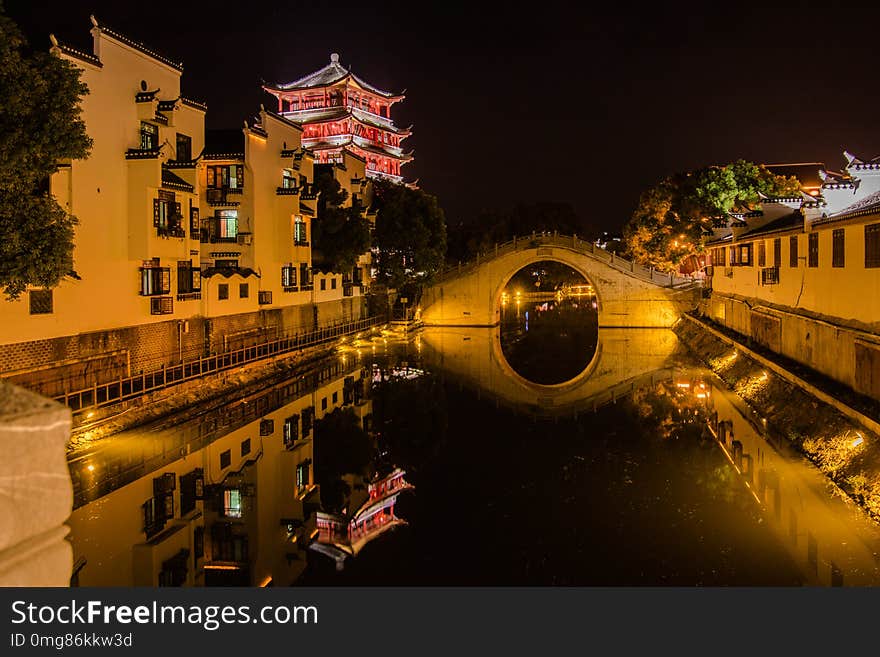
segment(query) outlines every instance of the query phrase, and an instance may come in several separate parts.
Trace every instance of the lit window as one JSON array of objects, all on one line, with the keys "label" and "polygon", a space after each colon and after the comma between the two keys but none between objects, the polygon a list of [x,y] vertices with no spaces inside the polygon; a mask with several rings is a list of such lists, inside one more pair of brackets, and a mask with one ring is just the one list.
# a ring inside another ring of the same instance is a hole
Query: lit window
[{"label": "lit window", "polygon": [[159,266],[159,259],[155,259],[150,261],[144,261],[143,265],[140,270],[141,278],[140,294],[146,296],[169,294],[171,287],[170,281],[171,279],[170,268]]},{"label": "lit window", "polygon": [[224,491],[224,514],[226,517],[241,518],[242,514],[241,493],[238,489],[229,489]]},{"label": "lit window", "polygon": [[296,216],[294,223],[294,240],[295,244],[304,245],[308,243],[307,230],[307,224],[300,216]]},{"label": "lit window", "polygon": [[221,239],[236,240],[238,232],[238,210],[219,210],[216,215],[217,223],[217,236]]},{"label": "lit window", "polygon": [[159,146],[159,130],[158,126],[145,122],[141,122],[140,133],[140,148],[144,150],[158,150]]}]

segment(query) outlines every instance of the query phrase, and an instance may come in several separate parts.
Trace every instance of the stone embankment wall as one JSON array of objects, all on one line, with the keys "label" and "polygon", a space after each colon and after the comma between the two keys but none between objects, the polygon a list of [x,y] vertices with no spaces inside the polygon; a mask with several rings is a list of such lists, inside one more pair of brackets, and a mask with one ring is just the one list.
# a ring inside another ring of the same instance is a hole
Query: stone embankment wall
[{"label": "stone embankment wall", "polygon": [[64,524],[72,510],[73,493],[65,449],[70,434],[71,412],[65,407],[25,390],[0,381],[0,449],[4,455],[0,462],[0,586],[69,586],[72,566],[72,548],[66,537],[69,528]]},{"label": "stone embankment wall", "polygon": [[740,342],[721,333],[697,319],[687,315],[673,328],[677,335],[705,364],[750,405],[760,419],[766,419],[769,433],[790,444],[810,459],[843,491],[858,503],[876,520],[880,520],[880,423],[875,419],[833,397],[774,362],[753,351]]},{"label": "stone embankment wall", "polygon": [[222,353],[281,337],[287,334],[308,332],[318,327],[348,322],[366,317],[366,304],[363,297],[351,297],[318,304],[308,304],[212,318],[198,317],[188,319],[185,332],[181,321],[176,320],[22,343],[0,345],[0,377],[9,382],[24,386],[50,398],[139,373],[154,371],[162,366],[212,353]]},{"label": "stone embankment wall", "polygon": [[716,322],[765,347],[833,379],[864,395],[880,400],[880,326],[869,326],[839,318],[826,318],[801,310],[766,304],[758,300],[714,293],[710,298],[702,300],[698,311]]}]

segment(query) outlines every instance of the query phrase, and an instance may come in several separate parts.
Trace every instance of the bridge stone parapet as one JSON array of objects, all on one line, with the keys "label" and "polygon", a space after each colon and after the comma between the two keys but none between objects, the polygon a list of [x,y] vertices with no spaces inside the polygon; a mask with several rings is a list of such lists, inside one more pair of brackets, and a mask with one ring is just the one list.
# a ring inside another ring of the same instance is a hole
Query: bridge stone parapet
[{"label": "bridge stone parapet", "polygon": [[671,327],[683,312],[694,308],[699,300],[699,287],[689,280],[651,270],[619,257],[574,236],[536,235],[528,238],[517,238],[465,265],[447,270],[422,294],[422,323],[431,326],[494,326],[500,322],[500,301],[502,291],[513,275],[522,268],[540,261],[549,260],[568,265],[591,282],[596,293],[600,327]]},{"label": "bridge stone parapet", "polygon": [[72,511],[73,491],[66,458],[66,448],[71,428],[71,411],[57,403],[0,380],[0,449],[4,455],[0,462],[0,586],[69,586],[72,568],[72,547],[66,539],[68,527],[64,524]]}]

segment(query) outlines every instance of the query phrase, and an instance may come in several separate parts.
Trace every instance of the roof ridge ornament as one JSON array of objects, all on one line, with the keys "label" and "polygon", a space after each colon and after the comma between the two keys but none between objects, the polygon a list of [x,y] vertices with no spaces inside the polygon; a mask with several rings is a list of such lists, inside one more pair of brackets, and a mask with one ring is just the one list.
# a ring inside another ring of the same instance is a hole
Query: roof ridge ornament
[{"label": "roof ridge ornament", "polygon": [[338,64],[340,58],[339,54],[334,52],[335,53],[331,53],[330,58],[331,65],[332,64]]}]

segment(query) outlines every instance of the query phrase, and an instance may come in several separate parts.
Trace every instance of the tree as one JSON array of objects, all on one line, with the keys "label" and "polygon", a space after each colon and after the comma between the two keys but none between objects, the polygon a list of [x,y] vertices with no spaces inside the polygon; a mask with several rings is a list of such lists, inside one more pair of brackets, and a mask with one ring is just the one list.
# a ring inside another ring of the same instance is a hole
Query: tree
[{"label": "tree", "polygon": [[351,408],[344,409],[338,408],[316,421],[314,430],[315,440],[314,456],[315,460],[315,478],[322,491],[322,502],[327,510],[338,511],[343,504],[347,491],[341,476],[348,474],[363,474],[371,463],[374,451],[371,437],[363,429],[359,419]]},{"label": "tree", "polygon": [[760,202],[762,196],[788,196],[799,193],[799,182],[793,177],[777,176],[761,165],[740,160],[722,167],[715,166],[670,176],[642,194],[637,207],[623,231],[627,254],[644,265],[667,271],[675,270],[683,258],[701,252],[706,236],[710,234],[715,220],[740,207],[753,207]]},{"label": "tree", "polygon": [[357,262],[359,256],[370,249],[370,230],[369,223],[362,215],[362,210],[356,203],[348,207],[343,207],[348,195],[335,178],[331,169],[316,167],[315,180],[315,188],[319,193],[317,207],[317,216],[312,225],[313,264],[323,271],[332,271],[336,272],[351,271]]},{"label": "tree", "polygon": [[16,24],[0,13],[0,284],[8,298],[15,299],[30,286],[54,287],[73,270],[74,227],[78,220],[66,212],[49,193],[47,180],[57,169],[59,161],[83,158],[88,155],[91,145],[81,114],[80,99],[88,93],[88,88],[80,79],[80,71],[70,63],[48,53],[29,52],[24,38]]},{"label": "tree", "polygon": [[374,239],[377,252],[378,281],[393,287],[400,288],[429,281],[444,263],[446,251],[446,225],[444,213],[435,197],[420,190],[410,188],[385,181],[376,181],[374,187],[375,200],[378,205]]}]

